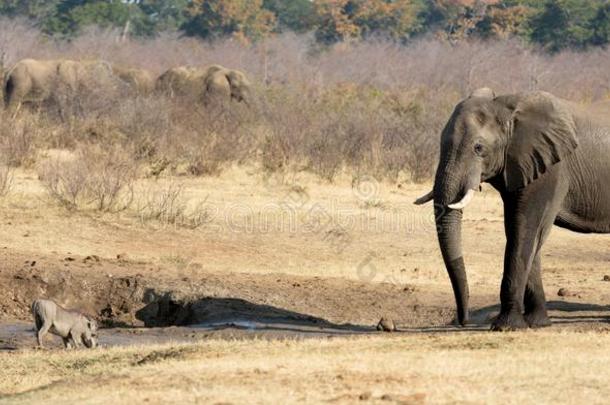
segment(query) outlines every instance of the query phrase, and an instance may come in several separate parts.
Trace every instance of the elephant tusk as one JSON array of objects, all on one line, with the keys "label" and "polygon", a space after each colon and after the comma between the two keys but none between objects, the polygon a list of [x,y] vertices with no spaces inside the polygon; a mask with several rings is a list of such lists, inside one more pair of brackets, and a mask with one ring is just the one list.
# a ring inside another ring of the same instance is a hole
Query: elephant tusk
[{"label": "elephant tusk", "polygon": [[475,192],[474,190],[470,189],[469,189],[465,195],[462,199],[462,200],[456,203],[448,205],[449,208],[457,210],[460,210],[466,207],[471,201],[474,196]]},{"label": "elephant tusk", "polygon": [[416,205],[422,205],[430,201],[434,198],[434,193],[435,192],[431,191],[430,192],[423,196],[415,200],[414,203]]}]

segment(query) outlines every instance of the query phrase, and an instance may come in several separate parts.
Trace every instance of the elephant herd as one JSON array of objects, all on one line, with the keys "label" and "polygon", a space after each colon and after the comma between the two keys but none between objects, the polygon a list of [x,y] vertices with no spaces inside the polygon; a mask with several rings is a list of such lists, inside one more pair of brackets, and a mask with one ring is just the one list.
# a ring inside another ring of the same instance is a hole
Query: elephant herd
[{"label": "elephant herd", "polygon": [[86,60],[78,61],[61,59],[49,60],[23,59],[6,72],[3,85],[5,107],[17,108],[23,104],[39,104],[55,100],[61,96],[74,96],[86,91],[96,91],[112,85],[126,90],[134,95],[163,94],[171,98],[189,98],[205,105],[232,100],[247,103],[251,100],[251,83],[243,72],[216,65],[203,68],[199,67],[185,66],[170,68],[157,78],[148,70],[117,65],[101,60]]}]

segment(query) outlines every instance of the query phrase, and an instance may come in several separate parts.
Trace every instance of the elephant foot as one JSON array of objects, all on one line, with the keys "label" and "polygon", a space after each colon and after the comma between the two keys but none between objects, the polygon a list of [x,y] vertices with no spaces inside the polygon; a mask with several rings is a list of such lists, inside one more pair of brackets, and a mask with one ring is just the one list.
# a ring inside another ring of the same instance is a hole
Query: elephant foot
[{"label": "elephant foot", "polygon": [[551,326],[551,321],[548,316],[546,310],[539,310],[541,311],[536,311],[529,313],[524,314],[524,318],[528,325],[532,328],[541,328]]},{"label": "elephant foot", "polygon": [[525,319],[523,315],[519,313],[511,312],[512,313],[503,314],[501,313],[492,324],[491,329],[493,331],[511,331],[528,328],[529,326]]}]

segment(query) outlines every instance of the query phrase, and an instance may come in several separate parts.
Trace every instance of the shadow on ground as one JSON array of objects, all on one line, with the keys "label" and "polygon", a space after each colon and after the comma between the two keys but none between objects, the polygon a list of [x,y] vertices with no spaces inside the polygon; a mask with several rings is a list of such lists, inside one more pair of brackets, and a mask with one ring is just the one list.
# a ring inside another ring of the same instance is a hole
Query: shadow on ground
[{"label": "shadow on ground", "polygon": [[[338,324],[318,317],[268,305],[253,303],[243,299],[231,298],[203,298],[190,301],[177,301],[166,295],[147,304],[136,312],[136,318],[145,327],[136,327],[122,323],[117,327],[100,329],[100,343],[104,346],[151,344],[194,341],[206,339],[298,339],[316,337],[321,338],[377,333],[373,325]],[[553,325],[558,328],[574,327],[587,330],[610,329],[610,306],[564,301],[549,301],[548,306]],[[491,322],[500,310],[499,305],[492,305],[473,310],[471,314],[471,323],[464,327],[452,325],[421,327],[398,325],[399,333],[465,333],[488,330]],[[0,323],[0,352],[34,347],[35,343],[32,322]],[[49,336],[47,347],[61,349],[61,339]]]},{"label": "shadow on ground", "polygon": [[[610,323],[610,305],[601,305],[585,303],[565,301],[548,301],[547,306],[551,320],[554,324],[571,323],[589,323],[593,322]],[[491,325],[490,324],[500,311],[500,305],[498,304],[477,309],[471,312],[471,323],[475,326]]]},{"label": "shadow on ground", "polygon": [[371,331],[373,327],[350,324],[339,324],[331,322],[325,319],[268,305],[253,303],[244,299],[207,297],[190,301],[180,301],[174,300],[169,296],[164,296],[146,305],[135,313],[136,318],[144,323],[145,327],[194,326],[205,328],[217,328],[230,327],[262,330],[289,330],[306,333],[319,330],[340,333],[358,333]]}]

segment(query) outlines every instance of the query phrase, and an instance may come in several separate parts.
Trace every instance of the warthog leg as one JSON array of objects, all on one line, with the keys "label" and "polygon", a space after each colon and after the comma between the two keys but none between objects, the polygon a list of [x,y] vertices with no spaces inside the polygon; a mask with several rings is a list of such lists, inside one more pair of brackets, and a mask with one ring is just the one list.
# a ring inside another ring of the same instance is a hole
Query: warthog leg
[{"label": "warthog leg", "polygon": [[43,343],[43,339],[44,335],[46,335],[49,330],[51,326],[51,322],[45,321],[37,332],[37,341],[40,348],[44,347]]}]

